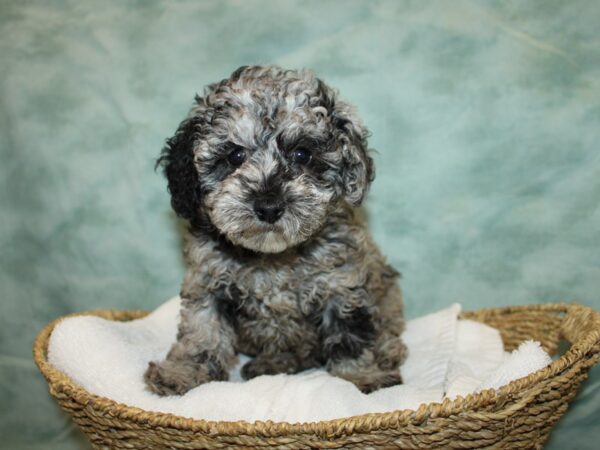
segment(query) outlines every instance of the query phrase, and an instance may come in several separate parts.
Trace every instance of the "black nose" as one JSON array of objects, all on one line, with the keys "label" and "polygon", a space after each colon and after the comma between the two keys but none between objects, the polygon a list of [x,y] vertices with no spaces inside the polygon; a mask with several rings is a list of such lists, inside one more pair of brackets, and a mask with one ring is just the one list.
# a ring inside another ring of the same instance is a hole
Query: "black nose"
[{"label": "black nose", "polygon": [[283,214],[285,208],[281,202],[268,199],[262,200],[257,200],[254,205],[254,209],[255,213],[259,220],[272,224],[279,220]]}]

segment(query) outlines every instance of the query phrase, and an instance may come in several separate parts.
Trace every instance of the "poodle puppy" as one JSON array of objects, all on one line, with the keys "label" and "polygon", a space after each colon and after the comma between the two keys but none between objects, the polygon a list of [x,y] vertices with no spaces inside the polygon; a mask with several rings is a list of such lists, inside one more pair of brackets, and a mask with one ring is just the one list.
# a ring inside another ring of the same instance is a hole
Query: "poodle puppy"
[{"label": "poodle puppy", "polygon": [[239,351],[255,357],[241,369],[245,379],[267,374],[292,373],[323,365],[332,374],[350,381],[365,393],[402,382],[398,368],[408,354],[400,336],[404,328],[402,298],[397,283],[398,273],[384,260],[357,211],[375,174],[367,146],[368,130],[362,125],[353,108],[310,71],[285,70],[274,66],[243,66],[228,78],[207,87],[202,98],[197,96],[190,113],[167,143],[156,165],[164,168],[174,212],[190,223],[183,250],[188,268],[181,288],[182,308],[176,341],[163,362],[150,362],[144,377],[148,388],[159,395],[182,394],[198,385],[215,380],[226,380]]}]

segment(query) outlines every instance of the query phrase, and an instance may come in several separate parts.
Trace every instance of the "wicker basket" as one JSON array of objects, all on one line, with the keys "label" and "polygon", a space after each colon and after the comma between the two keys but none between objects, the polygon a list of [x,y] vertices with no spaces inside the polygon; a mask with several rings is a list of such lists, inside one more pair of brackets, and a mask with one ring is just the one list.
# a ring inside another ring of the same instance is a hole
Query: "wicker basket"
[{"label": "wicker basket", "polygon": [[[59,319],[46,326],[37,337],[34,346],[35,362],[48,382],[50,392],[89,438],[93,448],[155,449],[258,448],[270,447],[291,449],[314,448],[400,448],[404,449],[541,448],[557,420],[564,414],[589,370],[598,361],[600,349],[600,314],[587,307],[568,304],[551,304],[489,309],[463,313],[462,317],[486,323],[500,330],[506,349],[512,349],[526,339],[537,339],[551,355],[564,346],[569,349],[549,366],[498,390],[487,390],[478,394],[421,406],[416,410],[401,410],[312,423],[256,422],[218,422],[190,419],[169,414],[149,412],[91,394],[75,384],[64,374],[51,366],[47,360],[47,348],[50,334]],[[86,313],[114,320],[125,321],[142,317],[148,313],[106,310]]]}]

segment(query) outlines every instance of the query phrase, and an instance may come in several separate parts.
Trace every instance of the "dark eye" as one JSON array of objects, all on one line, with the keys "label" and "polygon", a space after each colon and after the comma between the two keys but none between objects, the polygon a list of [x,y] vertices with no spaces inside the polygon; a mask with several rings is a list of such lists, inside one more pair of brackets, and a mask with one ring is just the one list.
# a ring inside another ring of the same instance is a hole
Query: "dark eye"
[{"label": "dark eye", "polygon": [[298,148],[292,151],[292,158],[294,162],[300,164],[304,165],[309,163],[311,159],[312,156],[311,151],[303,148]]},{"label": "dark eye", "polygon": [[236,145],[236,148],[229,153],[227,157],[229,164],[235,167],[237,167],[241,165],[245,160],[246,156],[246,152],[245,151],[242,147],[237,147]]}]

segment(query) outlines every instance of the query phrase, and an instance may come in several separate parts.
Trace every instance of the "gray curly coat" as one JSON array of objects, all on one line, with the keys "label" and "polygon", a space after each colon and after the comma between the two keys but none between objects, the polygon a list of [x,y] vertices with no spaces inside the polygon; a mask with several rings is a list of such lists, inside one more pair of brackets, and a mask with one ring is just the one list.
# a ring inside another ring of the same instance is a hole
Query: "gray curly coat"
[{"label": "gray curly coat", "polygon": [[400,383],[399,367],[408,353],[400,337],[404,327],[401,293],[397,285],[398,273],[388,265],[373,241],[357,211],[373,178],[372,159],[368,156],[367,131],[349,104],[337,98],[337,93],[310,72],[287,70],[272,66],[242,67],[229,77],[208,87],[167,145],[159,161],[167,177],[174,210],[191,224],[184,248],[188,268],[181,291],[182,308],[177,340],[163,362],[150,362],[144,378],[149,388],[159,395],[182,394],[195,386],[214,380],[226,380],[239,351],[255,357],[241,369],[245,379],[265,374],[292,373],[324,365],[330,373],[348,380],[365,392]]}]

